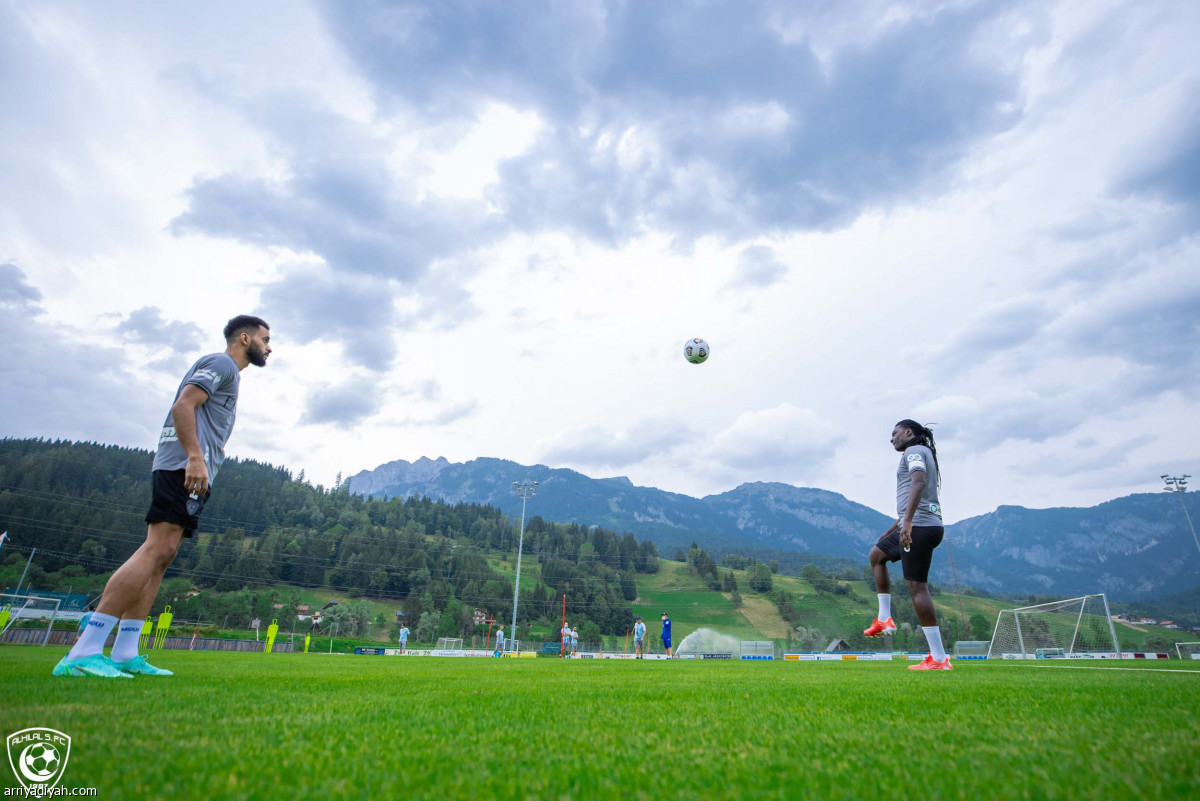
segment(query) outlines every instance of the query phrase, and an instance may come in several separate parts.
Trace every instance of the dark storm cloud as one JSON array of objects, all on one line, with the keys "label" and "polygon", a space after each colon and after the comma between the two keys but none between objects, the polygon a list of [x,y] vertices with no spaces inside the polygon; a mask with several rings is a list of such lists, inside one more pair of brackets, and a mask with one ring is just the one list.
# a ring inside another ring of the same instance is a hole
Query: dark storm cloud
[{"label": "dark storm cloud", "polygon": [[46,436],[110,442],[153,444],[152,435],[165,415],[170,399],[149,393],[127,369],[124,350],[81,344],[77,331],[43,319],[39,291],[28,284],[23,271],[11,263],[0,265],[0,340],[6,344],[0,351],[0,417],[4,436]]},{"label": "dark storm cloud", "polygon": [[[964,445],[986,449],[1011,439],[1038,443],[1071,432],[1086,420],[1117,415],[1124,409],[1174,390],[1190,396],[1200,390],[1200,274],[1185,269],[1197,256],[1196,246],[1185,241],[1150,250],[1141,260],[1102,270],[1099,285],[1080,285],[1052,300],[1023,300],[985,310],[944,349],[929,358],[932,371],[945,395],[923,406],[920,413],[943,422],[942,432]],[[1044,369],[1061,365],[1061,378]]]},{"label": "dark storm cloud", "polygon": [[329,423],[341,428],[350,428],[363,419],[372,415],[379,409],[382,397],[375,381],[366,380],[352,380],[338,385],[324,387],[312,393],[309,397],[306,409],[301,419],[301,424],[314,424]]},{"label": "dark storm cloud", "polygon": [[338,273],[324,267],[305,267],[295,268],[277,281],[264,287],[261,296],[264,317],[271,321],[273,329],[302,344],[320,340],[342,342],[347,361],[375,370],[385,370],[396,354],[393,333],[397,320],[393,299],[393,289],[387,280],[366,276]]},{"label": "dark storm cloud", "polygon": [[[681,246],[708,232],[728,237],[845,224],[866,208],[940,189],[970,144],[1015,122],[1009,108],[1019,92],[1018,74],[972,52],[975,41],[990,37],[993,11],[986,3],[918,15],[882,28],[877,36],[838,48],[823,65],[804,40],[784,41],[775,22],[782,15],[802,13],[785,4],[725,2],[699,4],[375,3],[323,6],[330,28],[371,84],[385,122],[430,130],[467,130],[486,103],[498,101],[540,115],[543,131],[527,152],[498,165],[499,181],[487,188],[487,201],[445,200],[428,194],[392,164],[394,143],[384,128],[344,117],[291,90],[250,95],[181,69],[171,74],[183,87],[238,111],[263,134],[284,168],[270,178],[236,173],[197,177],[186,194],[188,206],[170,225],[176,234],[199,234],[318,255],[330,269],[322,278],[310,271],[287,276],[263,292],[274,318],[294,323],[304,342],[322,338],[342,341],[352,362],[383,370],[395,352],[389,338],[400,326],[428,324],[450,329],[477,311],[464,287],[472,272],[470,253],[514,231],[572,230],[613,245],[652,227],[675,234]],[[782,275],[775,266],[761,260],[742,273],[742,284],[766,286]],[[391,299],[403,292],[411,302],[404,319],[391,312]],[[336,278],[352,273],[367,283]]]},{"label": "dark storm cloud", "polygon": [[[1017,121],[1007,105],[1018,99],[1019,75],[974,51],[977,40],[990,36],[998,9],[985,4],[947,9],[893,24],[867,43],[849,44],[833,53],[826,71],[805,41],[785,42],[770,21],[792,7],[732,2],[697,4],[620,4],[563,7],[559,4],[419,4],[375,2],[367,6],[325,6],[332,27],[385,102],[435,115],[456,115],[487,98],[533,108],[549,122],[547,134],[527,153],[504,164],[490,200],[520,229],[571,228],[603,241],[621,240],[648,223],[691,238],[709,232],[735,236],[764,230],[833,226],[849,221],[864,208],[941,188],[970,144]],[[648,143],[644,159],[620,150],[631,138]]]},{"label": "dark storm cloud", "polygon": [[132,312],[117,325],[117,331],[130,341],[152,346],[166,348],[185,353],[199,348],[204,339],[204,333],[196,324],[166,320],[157,307],[147,306]]},{"label": "dark storm cloud", "polygon": [[[236,106],[267,134],[289,167],[286,177],[271,180],[230,174],[196,180],[187,192],[189,207],[170,225],[176,234],[197,233],[320,256],[328,270],[301,269],[266,287],[263,297],[272,318],[291,323],[301,342],[323,339],[341,341],[350,361],[381,371],[395,355],[391,337],[400,324],[452,327],[477,311],[460,285],[470,274],[470,261],[460,256],[491,239],[501,226],[480,202],[423,197],[389,164],[391,142],[370,132],[367,127],[312,107],[301,97],[271,95],[260,103],[223,94],[220,89],[205,85],[202,92]],[[413,311],[401,320],[393,311],[394,300],[402,295],[415,301]],[[445,277],[457,267],[464,274]]]},{"label": "dark storm cloud", "polygon": [[961,330],[952,335],[936,361],[937,369],[946,374],[952,374],[969,366],[1009,352],[1037,337],[1044,326],[1058,315],[1039,298],[1018,298],[984,308]]},{"label": "dark storm cloud", "polygon": [[1131,374],[1124,377],[1116,396],[1146,397],[1170,390],[1194,390],[1200,387],[1200,280],[1194,272],[1181,280],[1179,275],[1148,276],[1139,281],[1126,281],[1090,303],[1086,311],[1079,310],[1061,317],[1055,331],[1074,352],[1120,359],[1131,367]]},{"label": "dark storm cloud", "polygon": [[1193,228],[1200,224],[1200,84],[1192,84],[1188,92],[1185,107],[1180,113],[1176,124],[1172,126],[1172,137],[1158,152],[1150,154],[1148,162],[1115,186],[1114,194],[1139,194],[1151,196],[1170,204],[1178,204],[1187,210],[1189,223]]},{"label": "dark storm cloud", "polygon": [[175,233],[201,233],[266,246],[278,246],[319,255],[335,270],[395,278],[403,282],[413,282],[425,274],[430,262],[484,241],[484,232],[491,227],[478,204],[433,201],[419,202],[404,199],[403,188],[388,182],[382,154],[379,162],[368,164],[341,164],[334,154],[326,154],[327,161],[305,165],[286,180],[246,179],[231,175],[197,181],[188,192],[189,209],[171,224]]},{"label": "dark storm cloud", "polygon": [[41,293],[26,282],[24,273],[15,265],[10,263],[2,263],[0,267],[0,306],[11,312],[22,310],[36,310],[38,303],[41,299]]}]

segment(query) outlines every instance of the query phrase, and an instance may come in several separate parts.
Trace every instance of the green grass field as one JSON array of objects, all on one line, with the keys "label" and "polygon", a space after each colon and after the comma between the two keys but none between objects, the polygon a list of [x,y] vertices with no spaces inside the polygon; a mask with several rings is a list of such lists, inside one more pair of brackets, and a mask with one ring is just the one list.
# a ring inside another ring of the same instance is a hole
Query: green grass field
[{"label": "green grass field", "polygon": [[[903,663],[862,663],[502,660],[180,652],[161,652],[155,661],[178,672],[174,678],[109,681],[50,677],[63,648],[0,647],[0,731],[6,734],[28,727],[53,727],[74,738],[63,786],[97,786],[101,798],[269,799],[290,798],[633,798],[776,799],[901,797],[925,799],[1070,798],[1187,798],[1200,791],[1195,762],[1200,734],[1200,675],[1183,662],[1099,664],[1087,667],[965,662],[947,673],[911,673]],[[14,778],[2,765],[7,787]]]},{"label": "green grass field", "polygon": [[[657,643],[660,613],[666,609],[672,617],[676,645],[697,628],[708,627],[739,640],[772,640],[784,644],[789,626],[779,613],[775,600],[777,591],[784,590],[796,594],[802,615],[799,625],[818,630],[829,640],[859,632],[869,625],[877,609],[875,591],[863,581],[838,581],[850,587],[850,595],[822,594],[800,576],[774,575],[772,592],[760,595],[749,588],[746,570],[733,570],[743,597],[743,608],[734,609],[728,594],[713,591],[683,563],[660,558],[657,574],[637,574],[638,597],[630,607],[646,619],[651,641]],[[359,597],[324,589],[282,587],[297,594],[303,602],[317,609],[331,601],[363,600],[369,605],[373,621],[381,617],[388,622],[352,637],[335,638],[335,649],[348,650],[356,644],[391,644],[396,612],[402,604],[395,599]],[[1000,610],[1017,604],[967,595],[957,597],[944,588],[933,600],[943,621],[980,613],[993,625]],[[1190,642],[1200,639],[1195,633],[1154,627],[1147,628],[1116,624],[1117,635],[1123,650],[1145,650],[1148,638]],[[529,642],[556,641],[560,623],[556,619],[550,623],[533,622]],[[522,592],[540,584],[541,567],[533,557],[522,561]],[[515,574],[516,554],[491,553],[485,556],[494,570],[510,576]],[[303,632],[307,623],[280,620],[280,637],[287,639],[293,631]],[[627,643],[621,634],[606,634],[607,647],[622,650]],[[253,630],[231,629],[220,636],[254,639]],[[313,649],[328,650],[329,638],[315,638]],[[259,586],[258,591],[269,592],[280,587]],[[881,640],[876,651],[891,648]],[[898,570],[893,567],[893,580],[900,581]],[[728,568],[718,568],[723,575]]]}]

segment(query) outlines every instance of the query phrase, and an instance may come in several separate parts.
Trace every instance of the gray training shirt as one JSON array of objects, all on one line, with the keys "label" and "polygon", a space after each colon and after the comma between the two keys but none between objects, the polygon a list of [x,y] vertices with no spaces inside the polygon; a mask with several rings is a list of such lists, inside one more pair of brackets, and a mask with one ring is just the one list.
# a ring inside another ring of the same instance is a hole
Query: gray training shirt
[{"label": "gray training shirt", "polygon": [[[215,353],[200,358],[186,373],[174,397],[177,401],[185,386],[192,384],[208,393],[208,399],[195,410],[198,439],[208,471],[210,484],[214,481],[224,457],[224,448],[234,426],[240,379],[240,372],[234,360],[226,353]],[[172,416],[168,411],[153,464],[153,470],[178,470],[186,468],[188,456],[179,442]]]},{"label": "gray training shirt", "polygon": [[931,450],[924,445],[912,445],[905,449],[901,457],[897,473],[897,514],[902,521],[907,508],[912,471],[924,471],[926,476],[926,484],[913,519],[913,526],[942,526],[941,509],[938,497],[938,469]]}]

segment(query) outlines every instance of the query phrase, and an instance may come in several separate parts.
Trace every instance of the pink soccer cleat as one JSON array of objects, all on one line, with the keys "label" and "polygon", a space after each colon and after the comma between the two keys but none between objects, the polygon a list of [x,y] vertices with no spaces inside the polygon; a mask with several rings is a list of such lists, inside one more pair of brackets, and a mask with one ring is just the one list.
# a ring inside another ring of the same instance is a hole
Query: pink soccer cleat
[{"label": "pink soccer cleat", "polygon": [[953,669],[948,656],[942,663],[933,659],[932,655],[928,655],[920,664],[909,666],[908,670],[951,670]]},{"label": "pink soccer cleat", "polygon": [[866,637],[877,637],[886,634],[895,632],[897,628],[893,620],[890,616],[888,619],[884,621],[877,619],[874,620],[870,627],[863,632]]}]

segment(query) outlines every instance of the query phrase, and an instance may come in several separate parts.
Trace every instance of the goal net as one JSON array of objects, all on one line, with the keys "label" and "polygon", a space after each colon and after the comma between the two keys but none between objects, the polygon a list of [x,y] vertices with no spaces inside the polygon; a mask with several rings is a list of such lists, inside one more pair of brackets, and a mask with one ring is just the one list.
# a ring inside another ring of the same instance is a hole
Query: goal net
[{"label": "goal net", "polygon": [[1192,642],[1182,643],[1182,642],[1175,645],[1178,657],[1181,659],[1187,659],[1200,660],[1200,642]]},{"label": "goal net", "polygon": [[9,642],[48,644],[55,619],[60,618],[61,600],[21,594],[0,593],[0,637]]},{"label": "goal net", "polygon": [[1000,610],[987,658],[1023,659],[1068,658],[1086,656],[1118,656],[1120,651],[1105,594],[1094,594],[1081,597],[1019,608]]},{"label": "goal net", "polygon": [[463,651],[463,642],[461,638],[451,638],[443,637],[438,639],[436,647],[437,651]]}]

